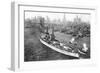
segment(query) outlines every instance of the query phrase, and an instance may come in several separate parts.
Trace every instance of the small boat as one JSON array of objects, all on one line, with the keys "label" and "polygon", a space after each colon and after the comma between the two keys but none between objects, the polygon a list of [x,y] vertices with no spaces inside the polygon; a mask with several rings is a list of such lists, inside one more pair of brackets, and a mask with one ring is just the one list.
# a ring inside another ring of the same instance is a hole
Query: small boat
[{"label": "small boat", "polygon": [[67,55],[79,58],[79,54],[77,53],[69,52],[66,50],[70,48],[66,46],[66,48],[64,45],[65,50],[58,48],[55,46],[46,42],[40,38],[40,42],[46,46],[52,49],[53,50],[54,50],[65,55]]}]

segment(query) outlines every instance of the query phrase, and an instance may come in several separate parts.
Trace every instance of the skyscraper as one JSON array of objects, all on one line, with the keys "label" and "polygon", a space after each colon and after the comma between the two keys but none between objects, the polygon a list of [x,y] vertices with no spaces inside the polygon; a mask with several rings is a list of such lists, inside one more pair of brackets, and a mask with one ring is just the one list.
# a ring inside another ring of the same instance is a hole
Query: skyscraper
[{"label": "skyscraper", "polygon": [[66,24],[66,16],[64,12],[63,21],[62,19],[63,24]]}]

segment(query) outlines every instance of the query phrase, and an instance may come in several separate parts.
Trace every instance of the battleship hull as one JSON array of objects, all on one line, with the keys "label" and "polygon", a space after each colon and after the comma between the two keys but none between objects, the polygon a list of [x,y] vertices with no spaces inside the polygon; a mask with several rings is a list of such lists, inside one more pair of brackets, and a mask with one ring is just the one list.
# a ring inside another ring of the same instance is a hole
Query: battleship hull
[{"label": "battleship hull", "polygon": [[[49,44],[43,40],[41,38],[40,41],[43,45],[47,47],[47,48],[49,51],[47,52],[54,51],[52,52],[57,54],[55,55],[60,55],[61,56],[65,59],[78,59],[79,57],[80,56],[76,53],[73,53],[59,49],[60,48],[57,48],[54,46],[50,44]],[[50,54],[52,54],[51,52]],[[48,48],[49,48],[50,49],[48,49]]]}]

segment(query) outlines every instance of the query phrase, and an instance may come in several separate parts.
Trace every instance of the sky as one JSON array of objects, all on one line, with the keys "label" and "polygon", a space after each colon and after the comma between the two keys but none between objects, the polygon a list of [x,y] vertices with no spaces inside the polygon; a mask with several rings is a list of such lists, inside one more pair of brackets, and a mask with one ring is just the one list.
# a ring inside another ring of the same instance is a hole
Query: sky
[{"label": "sky", "polygon": [[[51,21],[57,19],[58,21],[58,19],[62,20],[64,17],[64,13],[54,13],[40,12],[25,12],[25,19],[29,18],[30,19],[36,17],[34,16],[38,17],[36,16],[41,16],[45,18],[48,16],[49,17]],[[90,16],[92,15],[82,14],[68,14],[70,13],[67,14],[66,12],[65,16],[67,21],[73,21],[73,19],[77,16],[81,18],[83,20],[81,21],[89,22],[91,17]]]}]

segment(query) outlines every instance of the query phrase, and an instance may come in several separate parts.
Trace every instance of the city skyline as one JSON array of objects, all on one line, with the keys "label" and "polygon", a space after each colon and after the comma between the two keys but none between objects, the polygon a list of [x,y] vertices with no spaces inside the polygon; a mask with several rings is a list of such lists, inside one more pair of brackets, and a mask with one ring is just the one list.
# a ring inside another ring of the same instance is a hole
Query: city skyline
[{"label": "city skyline", "polygon": [[82,21],[85,22],[90,22],[91,15],[83,14],[74,14],[60,13],[52,13],[38,12],[25,12],[25,19],[32,19],[36,17],[36,18],[39,17],[43,17],[47,20],[48,19],[51,21],[57,21],[57,20],[62,22],[62,21],[66,20],[64,21],[73,21],[78,15],[79,19],[80,17]]}]

